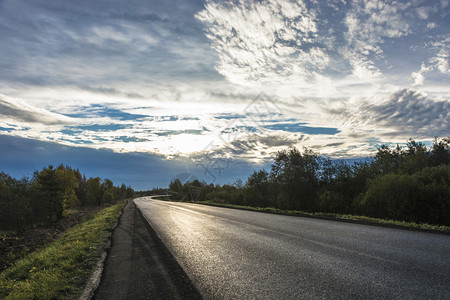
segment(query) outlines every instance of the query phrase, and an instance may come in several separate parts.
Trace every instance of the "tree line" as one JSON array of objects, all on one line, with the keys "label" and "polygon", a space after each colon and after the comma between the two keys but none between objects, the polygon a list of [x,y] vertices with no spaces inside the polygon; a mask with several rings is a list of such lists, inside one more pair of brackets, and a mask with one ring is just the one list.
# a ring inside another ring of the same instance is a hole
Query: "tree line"
[{"label": "tree line", "polygon": [[4,172],[0,172],[0,229],[23,229],[32,226],[42,224],[47,224],[55,221],[63,216],[63,212],[67,209],[84,206],[100,206],[107,203],[113,203],[120,200],[134,196],[134,189],[123,184],[119,187],[114,186],[113,182],[107,178],[103,180],[98,177],[88,179],[78,170],[61,164],[56,169],[51,165],[42,169],[41,171],[35,171],[31,178],[25,177],[19,180],[12,177]]},{"label": "tree line", "polygon": [[196,181],[183,184],[176,180],[170,184],[169,188],[177,199],[192,199],[192,188],[197,190],[196,199],[258,207],[272,207],[281,209],[332,213],[365,215],[366,216],[443,225],[450,225],[450,137],[448,138],[436,138],[430,148],[419,142],[409,139],[404,147],[391,147],[384,145],[377,149],[375,156],[367,160],[351,163],[341,160],[332,160],[306,148],[301,151],[295,147],[277,152],[269,172],[265,170],[254,171],[245,182],[238,180],[232,184],[210,186],[203,182]]}]

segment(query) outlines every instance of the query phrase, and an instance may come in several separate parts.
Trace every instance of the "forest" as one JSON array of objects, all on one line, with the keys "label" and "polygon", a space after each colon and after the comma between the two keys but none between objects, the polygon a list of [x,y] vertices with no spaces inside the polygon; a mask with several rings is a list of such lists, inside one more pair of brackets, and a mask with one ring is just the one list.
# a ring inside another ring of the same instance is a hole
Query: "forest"
[{"label": "forest", "polygon": [[56,169],[51,165],[42,169],[41,171],[35,171],[31,178],[25,177],[19,180],[13,178],[4,172],[0,172],[0,229],[7,230],[19,230],[39,225],[44,225],[55,221],[61,218],[66,210],[82,206],[100,206],[106,204],[110,204],[122,199],[128,198],[134,195],[133,189],[122,184],[120,187],[116,187],[111,180],[97,177],[88,179],[78,170],[61,164]]},{"label": "forest", "polygon": [[412,222],[450,226],[450,137],[436,138],[429,149],[422,143],[409,139],[404,147],[391,147],[384,145],[378,148],[374,157],[351,164],[343,160],[332,160],[305,148],[301,151],[295,147],[277,152],[269,171],[263,170],[254,171],[245,182],[238,180],[233,184],[211,186],[197,180],[190,182],[182,183],[177,179],[170,183],[169,190],[175,199],[207,201],[257,207],[267,207],[308,212],[319,212],[360,215],[364,216]]}]

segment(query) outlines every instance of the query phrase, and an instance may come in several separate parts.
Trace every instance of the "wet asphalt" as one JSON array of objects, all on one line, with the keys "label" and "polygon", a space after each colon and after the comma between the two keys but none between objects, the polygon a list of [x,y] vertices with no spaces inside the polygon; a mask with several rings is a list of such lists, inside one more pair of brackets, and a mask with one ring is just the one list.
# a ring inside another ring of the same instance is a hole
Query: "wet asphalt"
[{"label": "wet asphalt", "polygon": [[[176,261],[191,281],[199,292],[204,299],[450,299],[450,236],[446,235],[300,217],[277,215],[192,204],[152,200],[146,197],[133,200],[151,227]],[[133,251],[130,255],[131,268],[128,261],[109,262],[111,268],[117,269],[120,264],[124,264],[123,277],[134,276],[133,272],[147,272],[150,266],[159,264],[158,257]],[[142,251],[155,251],[152,245],[146,245],[147,241],[138,239],[134,244],[141,244]],[[165,296],[165,290],[156,289],[155,295]],[[186,299],[195,298],[198,294],[184,294]],[[145,225],[135,224],[135,231],[141,230]],[[124,283],[123,289],[130,293],[130,286]],[[135,287],[145,290],[147,282]],[[103,290],[116,284],[112,282],[108,285],[103,284]],[[155,269],[155,278],[159,277],[158,272],[166,268]],[[179,285],[169,289],[178,290]]]},{"label": "wet asphalt", "polygon": [[125,207],[118,224],[112,235],[112,243],[106,260],[100,284],[92,299],[103,299],[107,300],[122,299],[201,299],[200,295],[182,269],[137,209],[131,200]]}]

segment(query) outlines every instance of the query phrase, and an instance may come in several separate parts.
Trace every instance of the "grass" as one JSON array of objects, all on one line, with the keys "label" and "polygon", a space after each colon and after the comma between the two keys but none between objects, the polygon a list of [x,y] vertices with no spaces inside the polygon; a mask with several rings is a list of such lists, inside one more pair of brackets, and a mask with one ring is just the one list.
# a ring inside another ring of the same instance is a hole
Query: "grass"
[{"label": "grass", "polygon": [[97,213],[89,220],[77,225],[62,237],[42,250],[31,253],[0,274],[0,299],[76,299],[82,291],[82,287],[92,271],[102,247],[106,242],[109,232],[116,222],[126,201],[122,201]]},{"label": "grass", "polygon": [[312,213],[308,212],[289,210],[284,210],[268,207],[255,207],[213,202],[211,201],[200,201],[195,203],[207,205],[254,211],[269,213],[288,215],[312,217],[318,218],[339,220],[344,221],[377,225],[382,225],[388,227],[399,227],[403,228],[424,230],[441,232],[450,234],[450,226],[444,226],[419,223],[401,221],[376,218],[363,216],[342,214],[316,212]]}]

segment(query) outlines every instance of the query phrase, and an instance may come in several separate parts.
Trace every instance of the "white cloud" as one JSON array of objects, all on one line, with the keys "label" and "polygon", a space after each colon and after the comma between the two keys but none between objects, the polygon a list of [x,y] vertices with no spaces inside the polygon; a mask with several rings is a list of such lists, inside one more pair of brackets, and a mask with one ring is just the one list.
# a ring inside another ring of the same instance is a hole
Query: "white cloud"
[{"label": "white cloud", "polygon": [[438,11],[438,6],[436,5],[434,6],[421,6],[416,8],[416,12],[419,18],[425,20],[429,18],[430,14],[435,13]]},{"label": "white cloud", "polygon": [[357,78],[366,79],[375,79],[382,74],[373,59],[379,59],[383,57],[383,51],[381,46],[387,38],[398,38],[406,35],[410,33],[410,28],[408,23],[401,13],[404,8],[396,2],[390,3],[383,1],[372,1],[352,1],[352,10],[349,10],[344,20],[347,27],[348,31],[344,33],[347,43],[341,50],[342,55],[348,59],[353,67],[353,73]]},{"label": "white cloud", "polygon": [[429,30],[435,29],[437,26],[437,24],[433,22],[431,22],[427,24],[426,29]]},{"label": "white cloud", "polygon": [[343,103],[341,108],[327,110],[335,119],[343,121],[339,127],[343,129],[344,133],[348,134],[362,130],[368,132],[372,131],[377,137],[392,138],[412,137],[417,138],[431,138],[434,136],[446,136],[450,130],[450,101],[447,99],[433,99],[417,91],[405,89],[403,89],[389,95],[375,97],[367,99],[361,99],[356,103]]},{"label": "white cloud", "polygon": [[431,59],[430,58],[430,63],[436,67],[442,74],[450,74],[449,66],[448,59],[449,61],[449,56],[448,51],[446,51],[443,49],[441,49],[437,55],[437,56]]},{"label": "white cloud", "polygon": [[411,73],[411,79],[415,80],[414,81],[414,86],[420,86],[424,84],[425,78],[424,74],[427,72],[431,71],[433,68],[429,66],[428,67],[423,63],[422,62],[421,69],[417,72],[415,72]]},{"label": "white cloud", "polygon": [[[19,1],[4,3],[10,12],[23,11],[24,18],[9,18],[0,12],[0,25],[15,29],[14,35],[6,36],[0,55],[6,71],[1,73],[0,92],[23,100],[0,99],[1,126],[12,134],[75,145],[113,149],[117,151],[145,151],[174,156],[182,154],[203,153],[209,142],[214,141],[219,153],[229,153],[249,159],[267,158],[277,149],[293,145],[311,147],[329,155],[354,156],[369,154],[376,138],[403,141],[409,137],[439,135],[449,130],[441,110],[448,110],[448,63],[450,39],[445,30],[446,0],[439,4],[439,12],[427,1],[336,0],[324,1],[267,0],[207,1],[203,10],[198,4],[187,13],[183,10],[147,13],[154,7],[141,11],[142,2],[130,2],[126,12],[111,2],[111,7],[98,15],[95,2],[82,5],[76,4],[58,14],[48,8],[61,9],[55,1],[45,7],[37,2],[28,10],[23,9],[29,4]],[[258,129],[258,135],[252,135],[249,128],[235,126],[230,131],[239,135],[239,139],[225,142],[217,137],[229,128],[229,119],[213,118],[215,114],[241,114],[247,105],[262,90],[280,107],[274,121],[291,118],[305,126],[337,129],[337,134],[312,134]],[[172,5],[161,5],[153,9],[172,9]],[[142,116],[120,118],[114,116],[127,114]],[[411,85],[425,92],[408,90]],[[66,20],[77,20],[74,25]],[[89,107],[98,107],[85,113]],[[191,3],[178,6],[186,8]]]},{"label": "white cloud", "polygon": [[449,64],[449,57],[450,45],[449,41],[450,39],[446,39],[435,43],[433,43],[433,47],[438,51],[435,56],[429,59],[426,63],[422,63],[420,70],[416,72],[411,73],[411,77],[414,81],[414,86],[420,86],[424,84],[425,80],[425,74],[435,71],[439,72],[448,78],[448,75],[450,75]]},{"label": "white cloud", "polygon": [[21,99],[9,97],[4,95],[0,94],[0,115],[2,118],[2,123],[9,120],[11,123],[17,122],[21,124],[34,123],[44,125],[58,125],[69,124],[73,121],[69,118],[59,114],[53,113],[41,108],[31,106]]},{"label": "white cloud", "polygon": [[[206,34],[219,57],[215,69],[233,83],[266,90],[274,89],[283,94],[290,93],[285,89],[301,91],[303,96],[311,96],[324,78],[328,78],[333,84],[320,89],[325,97],[332,91],[336,93],[336,86],[341,86],[345,82],[352,81],[353,83],[379,85],[384,79],[382,66],[390,63],[385,51],[395,41],[412,34],[417,29],[413,26],[411,12],[415,9],[414,4],[383,1],[366,1],[358,0],[346,2],[337,1],[324,3],[309,1],[268,0],[264,1],[218,1],[208,0],[204,9],[195,16],[205,25]],[[329,15],[329,7],[342,12],[336,15]],[[428,25],[423,24],[422,31]],[[433,13],[434,8],[428,10]]]},{"label": "white cloud", "polygon": [[449,5],[450,1],[448,0],[442,0],[440,1],[441,3],[442,8],[445,8]]},{"label": "white cloud", "polygon": [[208,1],[204,9],[195,16],[206,25],[207,35],[219,56],[219,61],[216,67],[217,71],[233,82],[242,84],[261,83],[273,83],[283,81],[290,77],[304,81],[309,77],[313,76],[316,69],[322,69],[329,63],[329,59],[324,51],[314,44],[314,39],[317,35],[316,16],[313,10],[308,9],[304,2],[299,1],[295,2],[285,0],[281,1],[272,1],[254,2],[242,1],[221,3]]}]

